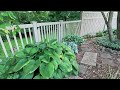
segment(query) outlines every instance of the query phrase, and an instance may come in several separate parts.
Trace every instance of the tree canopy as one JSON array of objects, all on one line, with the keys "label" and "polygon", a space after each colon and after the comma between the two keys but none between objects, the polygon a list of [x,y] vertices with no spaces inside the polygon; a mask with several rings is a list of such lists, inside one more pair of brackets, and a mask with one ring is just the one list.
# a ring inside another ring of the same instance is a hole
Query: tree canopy
[{"label": "tree canopy", "polygon": [[30,23],[31,21],[44,22],[49,22],[54,21],[65,20],[63,21],[70,20],[76,20],[80,19],[80,11],[16,11],[12,12],[16,15],[16,18],[17,16],[20,23]]}]

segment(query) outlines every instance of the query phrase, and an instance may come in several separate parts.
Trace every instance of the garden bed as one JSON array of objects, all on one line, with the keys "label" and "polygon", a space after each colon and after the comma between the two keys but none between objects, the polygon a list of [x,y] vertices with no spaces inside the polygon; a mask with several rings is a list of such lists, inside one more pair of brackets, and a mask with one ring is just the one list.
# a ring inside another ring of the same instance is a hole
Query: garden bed
[{"label": "garden bed", "polygon": [[[94,38],[87,40],[86,43],[80,46],[79,47],[79,52],[76,57],[79,64],[81,68],[80,69],[79,77],[83,78],[84,79],[109,79],[120,78],[120,73],[119,75],[118,71],[120,68],[120,53],[118,53],[118,51],[113,50],[112,49],[110,53],[109,49],[107,49],[98,45],[97,45],[93,42],[97,39],[96,38],[92,39]],[[81,61],[85,52],[93,52],[98,54],[97,57],[97,59],[96,66],[92,66],[83,64],[81,64]],[[118,74],[115,74],[116,73]]]}]

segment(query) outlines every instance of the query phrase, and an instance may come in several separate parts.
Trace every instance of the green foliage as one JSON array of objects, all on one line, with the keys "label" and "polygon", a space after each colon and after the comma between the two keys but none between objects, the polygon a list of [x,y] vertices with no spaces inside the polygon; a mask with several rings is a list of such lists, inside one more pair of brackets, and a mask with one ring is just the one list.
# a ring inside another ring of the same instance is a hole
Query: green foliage
[{"label": "green foliage", "polygon": [[83,36],[85,39],[91,38],[94,38],[96,36],[88,34]]},{"label": "green foliage", "polygon": [[101,37],[96,39],[96,44],[98,44],[107,48],[111,48],[111,49],[120,51],[120,40],[115,40],[111,42],[110,42],[108,38],[104,37]]},{"label": "green foliage", "polygon": [[22,23],[26,24],[27,22],[27,24],[31,22],[31,21],[44,22],[49,22],[54,21],[65,20],[63,21],[70,20],[79,20],[80,18],[80,11],[29,11],[31,12],[27,11],[14,11],[13,13],[16,15],[20,23]]},{"label": "green foliage", "polygon": [[26,24],[31,23],[31,21],[43,22],[44,21],[45,22],[46,20],[47,22],[49,18],[48,17],[49,12],[47,11],[30,11],[32,12],[26,11],[14,11],[13,13],[17,16],[20,23]]},{"label": "green foliage", "polygon": [[66,42],[75,42],[75,44],[79,45],[84,42],[84,41],[83,37],[75,35],[69,35],[65,37],[64,40]]},{"label": "green foliage", "polygon": [[42,42],[39,44],[34,44],[36,45],[29,44],[24,47],[26,48],[16,53],[13,58],[9,58],[9,59],[3,67],[0,68],[2,68],[6,71],[2,72],[1,78],[7,79],[5,78],[12,79],[53,79],[53,78],[57,79],[61,79],[69,76],[70,75],[78,75],[78,65],[76,60],[75,55],[71,49],[62,43],[60,43],[55,40],[51,40],[48,42],[49,41]]},{"label": "green foliage", "polygon": [[[102,31],[104,32],[99,31],[101,32],[96,33],[96,37],[108,36],[106,35],[108,35],[108,31]],[[117,34],[117,30],[112,30],[113,34],[116,35]]]},{"label": "green foliage", "polygon": [[96,32],[96,37],[100,37],[104,36],[104,33],[102,32],[98,32],[97,34]]},{"label": "green foliage", "polygon": [[[10,33],[7,28],[8,27],[12,27],[14,31],[18,29],[18,23],[17,19],[13,13],[12,11],[1,11],[0,14],[0,27],[1,31],[0,29],[0,35],[1,35],[9,34]],[[15,25],[16,23],[17,27],[12,26]]]},{"label": "green foliage", "polygon": [[78,46],[79,45],[75,44],[75,42],[64,42],[64,44],[68,46],[72,49],[75,54],[79,53],[78,52]]},{"label": "green foliage", "polygon": [[49,19],[50,21],[54,21],[65,20],[63,21],[70,20],[79,20],[80,18],[80,11],[50,11],[49,15]]}]

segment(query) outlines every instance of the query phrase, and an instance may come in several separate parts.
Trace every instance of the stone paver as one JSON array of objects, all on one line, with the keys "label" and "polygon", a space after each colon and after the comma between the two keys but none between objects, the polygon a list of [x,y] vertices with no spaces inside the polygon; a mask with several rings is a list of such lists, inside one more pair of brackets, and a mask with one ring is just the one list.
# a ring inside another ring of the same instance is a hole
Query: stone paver
[{"label": "stone paver", "polygon": [[82,59],[81,63],[90,65],[95,66],[96,66],[97,53],[89,52],[85,52],[85,53]]},{"label": "stone paver", "polygon": [[83,65],[80,64],[79,67],[80,73],[85,74],[86,70],[87,70],[87,66]]},{"label": "stone paver", "polygon": [[88,52],[92,50],[92,48],[85,47],[80,49],[82,49],[82,51]]},{"label": "stone paver", "polygon": [[107,59],[100,59],[102,60],[102,64],[107,64],[113,66],[115,66],[115,62],[114,64],[113,60]]},{"label": "stone paver", "polygon": [[117,62],[118,60],[120,64],[120,58],[117,58]]},{"label": "stone paver", "polygon": [[101,53],[101,57],[104,58],[112,58],[112,56],[110,54],[106,53]]}]

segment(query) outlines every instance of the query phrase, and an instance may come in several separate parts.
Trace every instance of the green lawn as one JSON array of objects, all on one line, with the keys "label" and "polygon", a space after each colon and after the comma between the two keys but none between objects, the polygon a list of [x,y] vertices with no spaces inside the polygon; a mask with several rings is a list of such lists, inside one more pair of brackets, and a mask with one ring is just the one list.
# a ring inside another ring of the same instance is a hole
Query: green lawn
[{"label": "green lawn", "polygon": [[[4,42],[4,44],[9,56],[13,56],[12,55],[10,48],[10,47],[7,40]],[[0,47],[0,59],[4,59],[5,58],[5,54],[4,54],[1,44]],[[17,38],[17,40],[19,47],[20,51],[22,49],[22,45],[20,39],[21,38]],[[13,47],[17,47],[16,46],[14,39],[12,39],[11,42]],[[23,42],[25,46],[27,43],[26,44],[26,40],[27,39],[23,38]],[[31,42],[29,36],[28,38],[28,42],[30,45]]]}]

